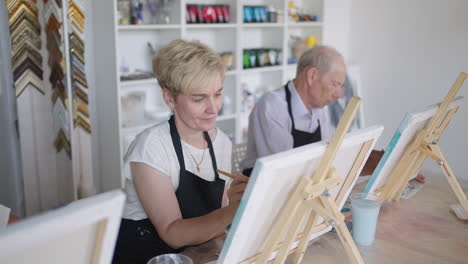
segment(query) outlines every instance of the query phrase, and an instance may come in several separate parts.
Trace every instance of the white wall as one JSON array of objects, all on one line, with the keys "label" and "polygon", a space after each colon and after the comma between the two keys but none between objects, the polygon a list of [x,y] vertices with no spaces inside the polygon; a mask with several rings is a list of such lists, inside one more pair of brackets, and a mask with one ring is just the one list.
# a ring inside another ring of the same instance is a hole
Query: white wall
[{"label": "white wall", "polygon": [[25,212],[23,187],[19,143],[17,128],[15,124],[17,119],[15,90],[13,88],[13,76],[11,66],[11,40],[9,36],[5,36],[3,32],[9,32],[8,11],[5,3],[0,3],[0,31],[2,35],[0,39],[0,204],[11,208],[13,214],[23,217]]},{"label": "white wall", "polygon": [[[351,7],[351,22],[349,38],[349,62],[360,65],[363,91],[366,125],[381,124],[385,125],[385,130],[376,147],[386,146],[401,120],[405,112],[417,110],[443,99],[460,72],[468,72],[468,0],[414,0],[410,1],[402,0],[383,1],[367,0],[353,0]],[[468,127],[468,102],[460,109],[439,143],[457,177],[468,179],[468,141],[467,137]],[[458,93],[468,98],[468,80]],[[426,161],[426,169],[440,171],[437,167]]]},{"label": "white wall", "polygon": [[347,62],[349,58],[349,38],[351,23],[351,8],[353,0],[325,0],[324,13],[323,19],[325,22],[323,28],[323,44],[332,46],[336,49],[342,54]]}]

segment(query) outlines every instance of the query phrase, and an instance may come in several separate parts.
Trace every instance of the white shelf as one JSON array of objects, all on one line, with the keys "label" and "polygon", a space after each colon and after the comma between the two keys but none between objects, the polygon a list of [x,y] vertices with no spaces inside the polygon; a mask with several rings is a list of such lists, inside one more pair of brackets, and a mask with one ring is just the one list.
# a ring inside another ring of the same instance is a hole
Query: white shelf
[{"label": "white shelf", "polygon": [[148,78],[150,79],[134,80],[130,80],[120,81],[120,87],[123,88],[138,86],[145,85],[155,85],[157,84],[157,80],[154,78]]},{"label": "white shelf", "polygon": [[321,27],[323,26],[323,22],[316,21],[312,21],[310,22],[290,22],[287,24],[289,28],[290,27]]},{"label": "white shelf", "polygon": [[249,28],[273,28],[277,27],[279,28],[284,26],[284,23],[241,23],[242,27]]},{"label": "white shelf", "polygon": [[262,67],[247,69],[242,70],[243,73],[253,74],[254,73],[271,72],[277,71],[281,71],[283,70],[283,66],[279,65],[277,66],[270,66]]},{"label": "white shelf", "polygon": [[120,25],[117,27],[119,31],[125,31],[144,30],[159,30],[176,29],[180,29],[182,25],[178,24],[169,24],[165,25],[161,24],[160,25],[154,24],[156,25]]},{"label": "white shelf", "polygon": [[293,70],[294,68],[294,71],[297,67],[297,63],[292,63],[294,64],[289,64],[286,66],[286,70]]},{"label": "white shelf", "polygon": [[212,23],[210,24],[186,24],[186,28],[189,29],[219,29],[236,28],[237,26],[237,24],[231,23]]}]

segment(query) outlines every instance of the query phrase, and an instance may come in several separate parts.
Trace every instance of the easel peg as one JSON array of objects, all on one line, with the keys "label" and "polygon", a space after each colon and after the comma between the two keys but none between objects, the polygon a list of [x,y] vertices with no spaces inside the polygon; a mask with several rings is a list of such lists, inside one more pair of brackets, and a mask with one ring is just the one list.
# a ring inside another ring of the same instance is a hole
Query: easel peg
[{"label": "easel peg", "polygon": [[336,221],[333,220],[329,222],[329,225],[333,227],[337,225]]},{"label": "easel peg", "polygon": [[322,194],[322,196],[327,197],[331,196],[330,195],[329,191],[327,190],[325,190]]},{"label": "easel peg", "polygon": [[436,140],[435,140],[431,143],[434,145],[435,145],[439,142]]},{"label": "easel peg", "polygon": [[444,161],[440,160],[438,161],[438,165],[443,166],[444,165]]}]

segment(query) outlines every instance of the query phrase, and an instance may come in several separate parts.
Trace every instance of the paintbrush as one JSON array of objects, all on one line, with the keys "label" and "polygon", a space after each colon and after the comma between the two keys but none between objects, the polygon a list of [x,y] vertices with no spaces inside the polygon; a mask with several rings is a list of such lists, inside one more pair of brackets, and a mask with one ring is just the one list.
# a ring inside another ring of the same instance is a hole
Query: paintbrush
[{"label": "paintbrush", "polygon": [[219,169],[215,170],[219,173],[224,175],[234,180],[236,177],[234,175]]}]

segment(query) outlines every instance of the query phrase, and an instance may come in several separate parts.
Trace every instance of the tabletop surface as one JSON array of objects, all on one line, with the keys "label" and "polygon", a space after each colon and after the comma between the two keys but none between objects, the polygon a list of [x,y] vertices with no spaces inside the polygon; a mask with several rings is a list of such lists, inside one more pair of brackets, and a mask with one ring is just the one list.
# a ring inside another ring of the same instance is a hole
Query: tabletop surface
[{"label": "tabletop surface", "polygon": [[[451,204],[458,203],[456,198],[443,174],[437,175],[425,172],[427,179],[423,189],[409,199],[383,205],[380,212],[376,233],[376,239],[371,246],[358,246],[361,253],[366,263],[468,263],[468,222],[457,219],[449,207]],[[311,242],[306,252],[302,263],[349,263],[348,258],[336,233],[332,231],[325,234]],[[223,239],[217,239],[196,247],[189,248],[183,253],[191,256],[195,263],[206,263],[216,259],[222,247]],[[356,186],[352,192],[356,192],[365,187],[365,182]],[[462,182],[464,192],[468,192],[467,183]]]}]

